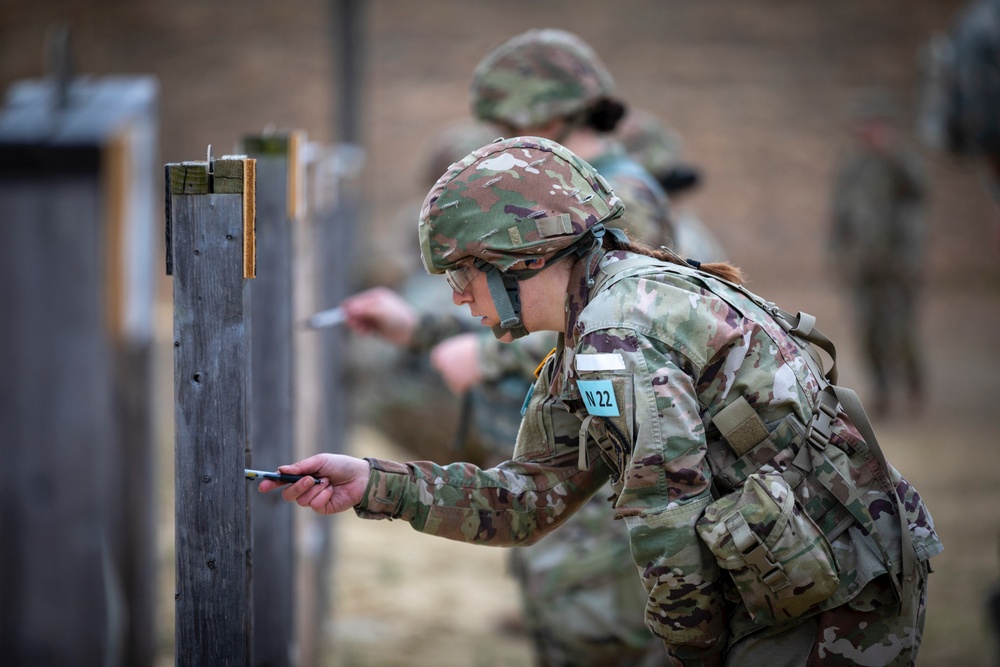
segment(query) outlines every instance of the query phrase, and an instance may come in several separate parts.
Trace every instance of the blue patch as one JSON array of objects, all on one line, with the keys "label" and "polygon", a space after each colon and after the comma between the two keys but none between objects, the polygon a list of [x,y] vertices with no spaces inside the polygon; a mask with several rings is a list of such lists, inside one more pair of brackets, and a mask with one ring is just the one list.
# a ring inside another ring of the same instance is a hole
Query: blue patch
[{"label": "blue patch", "polygon": [[530,400],[533,394],[534,389],[534,385],[530,385],[522,405],[521,408],[520,413],[522,417],[525,415]]},{"label": "blue patch", "polygon": [[578,380],[577,383],[581,396],[589,414],[596,416],[611,417],[616,417],[620,415],[612,382],[611,380]]}]

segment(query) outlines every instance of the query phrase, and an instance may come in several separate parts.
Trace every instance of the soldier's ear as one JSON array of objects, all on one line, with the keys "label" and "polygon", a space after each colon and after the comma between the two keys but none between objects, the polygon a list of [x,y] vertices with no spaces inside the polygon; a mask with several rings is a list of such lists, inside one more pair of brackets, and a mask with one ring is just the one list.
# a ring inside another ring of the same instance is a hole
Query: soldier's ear
[{"label": "soldier's ear", "polygon": [[545,266],[546,261],[546,257],[539,257],[537,258],[525,260],[525,268],[530,269],[540,269]]}]

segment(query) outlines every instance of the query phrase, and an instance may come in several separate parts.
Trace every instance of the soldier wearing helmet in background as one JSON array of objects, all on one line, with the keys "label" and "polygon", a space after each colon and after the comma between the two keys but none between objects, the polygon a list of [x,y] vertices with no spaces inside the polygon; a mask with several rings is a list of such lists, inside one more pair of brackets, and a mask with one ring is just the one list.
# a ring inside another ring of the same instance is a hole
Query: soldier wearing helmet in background
[{"label": "soldier wearing helmet in background", "polygon": [[506,136],[537,136],[557,141],[588,162],[611,183],[629,211],[627,223],[630,235],[654,247],[673,244],[673,232],[666,195],[655,179],[627,154],[612,134],[627,111],[625,104],[615,97],[614,80],[604,64],[591,47],[574,34],[556,29],[527,30],[493,49],[476,67],[470,89],[473,115],[478,119],[498,125]]},{"label": "soldier wearing helmet in background", "polygon": [[[611,508],[628,529],[633,560],[647,593],[646,622],[675,665],[841,664],[910,665],[916,658],[925,617],[927,560],[942,550],[929,513],[915,490],[885,459],[851,395],[834,386],[835,368],[824,374],[808,343],[822,340],[806,314],[791,316],[743,288],[739,270],[727,264],[698,265],[635,243],[606,223],[623,216],[624,208],[604,179],[587,163],[554,141],[522,136],[483,147],[448,169],[427,195],[418,226],[422,260],[429,273],[446,275],[455,303],[464,305],[503,342],[535,331],[556,331],[560,342],[538,371],[511,459],[487,470],[465,463],[399,462],[324,453],[278,468],[284,473],[310,476],[283,488],[282,498],[323,514],[354,510],[361,518],[406,520],[417,531],[466,542],[501,546],[531,544],[558,528],[611,481]],[[351,328],[384,332],[398,328],[394,311],[374,316],[344,303]],[[281,486],[268,479],[258,487],[265,493]]]},{"label": "soldier wearing helmet in background", "polygon": [[828,245],[831,261],[852,294],[866,369],[871,375],[875,414],[884,415],[890,410],[894,385],[902,384],[912,411],[921,408],[924,389],[923,353],[919,343],[918,305],[924,273],[926,186],[921,157],[907,147],[899,132],[896,107],[886,90],[872,89],[859,94],[852,112],[853,142],[841,160],[833,184],[831,226]]},{"label": "soldier wearing helmet in background", "polygon": [[683,257],[688,257],[704,262],[717,262],[725,260],[726,254],[717,238],[701,221],[692,209],[680,205],[681,200],[697,189],[702,180],[699,170],[681,160],[683,141],[677,132],[669,128],[656,116],[646,111],[631,108],[615,133],[627,152],[631,156],[659,182],[670,200],[671,219],[674,230],[674,251]]},{"label": "soldier wearing helmet in background", "polygon": [[[432,364],[430,355],[436,346],[458,334],[478,329],[478,322],[451,303],[451,289],[419,266],[419,249],[415,242],[410,253],[394,245],[391,252],[374,250],[370,268],[361,267],[369,285],[378,285],[360,294],[379,307],[411,310],[414,323],[413,331],[393,340],[396,349],[387,350],[383,342],[354,338],[351,358],[358,373],[354,403],[360,418],[419,456],[439,460],[460,459],[480,464],[497,460],[498,452],[510,449],[520,421],[520,407],[538,362],[554,344],[554,336],[531,337],[508,347],[495,342],[479,346],[469,363],[476,368],[480,381],[454,388],[452,393]],[[438,130],[428,143],[426,165],[419,184],[428,188],[452,163],[497,137],[498,130],[486,124],[465,121],[451,123]],[[397,224],[400,234],[411,228],[423,198],[402,206]]]}]

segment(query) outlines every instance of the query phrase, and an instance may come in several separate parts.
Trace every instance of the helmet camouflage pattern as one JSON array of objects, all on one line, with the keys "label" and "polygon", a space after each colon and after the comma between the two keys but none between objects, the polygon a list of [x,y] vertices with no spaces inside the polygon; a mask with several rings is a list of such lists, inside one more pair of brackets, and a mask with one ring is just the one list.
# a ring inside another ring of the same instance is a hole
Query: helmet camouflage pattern
[{"label": "helmet camouflage pattern", "polygon": [[587,44],[569,32],[553,29],[533,29],[514,37],[492,50],[476,67],[471,86],[471,100],[473,115],[480,120],[502,123],[520,129],[535,128],[557,118],[568,117],[587,108],[596,100],[613,93],[614,81],[604,64]]},{"label": "helmet camouflage pattern", "polygon": [[682,149],[682,140],[679,134],[669,128],[654,114],[631,108],[615,133],[627,152],[651,174],[656,175],[665,173],[678,164]]},{"label": "helmet camouflage pattern", "polygon": [[536,137],[517,137],[492,143],[478,149],[450,167],[429,192],[422,207],[418,229],[422,260],[428,273],[439,274],[456,267],[469,258],[481,260],[504,272],[519,261],[550,255],[571,245],[596,224],[618,218],[624,211],[624,206],[604,179],[586,162],[556,142]]}]

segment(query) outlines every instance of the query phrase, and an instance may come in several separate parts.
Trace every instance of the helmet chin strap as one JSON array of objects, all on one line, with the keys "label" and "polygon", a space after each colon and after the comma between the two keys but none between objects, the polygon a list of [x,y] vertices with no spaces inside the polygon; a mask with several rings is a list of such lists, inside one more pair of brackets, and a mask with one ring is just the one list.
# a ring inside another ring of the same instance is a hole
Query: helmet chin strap
[{"label": "helmet chin strap", "polygon": [[[489,292],[496,308],[500,323],[490,328],[497,340],[509,333],[514,340],[523,337],[529,333],[523,323],[521,315],[521,303],[519,289],[519,281],[533,276],[546,268],[501,272],[494,265],[481,261],[475,261],[477,268],[486,273]],[[546,267],[571,254],[581,257],[599,248],[603,236],[607,232],[627,243],[628,239],[620,230],[613,228],[605,228],[601,222],[589,230],[589,234],[580,238],[577,242],[558,252],[548,259]]]},{"label": "helmet chin strap", "polygon": [[510,333],[513,339],[524,337],[529,333],[523,323],[521,316],[521,306],[518,281],[519,277],[510,272],[502,273],[491,265],[484,269],[487,275],[487,285],[501,322],[491,328],[493,335],[500,340],[505,334]]}]

